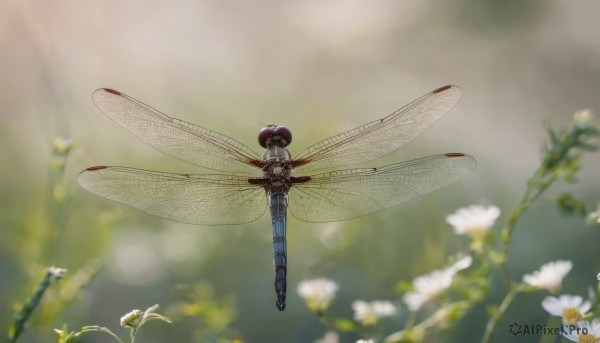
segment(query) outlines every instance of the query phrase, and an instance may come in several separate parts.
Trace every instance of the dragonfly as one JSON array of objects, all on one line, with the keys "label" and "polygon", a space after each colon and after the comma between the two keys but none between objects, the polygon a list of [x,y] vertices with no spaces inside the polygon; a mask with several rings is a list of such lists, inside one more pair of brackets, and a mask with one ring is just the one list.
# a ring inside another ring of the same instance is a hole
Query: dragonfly
[{"label": "dragonfly", "polygon": [[261,129],[258,135],[258,143],[265,151],[262,157],[249,147],[225,135],[169,116],[127,95],[112,89],[102,88],[93,92],[93,101],[101,112],[147,144],[168,155],[197,166],[220,172],[212,174],[186,174],[159,172],[119,166],[96,166],[85,169],[78,176],[78,182],[85,189],[100,196],[162,218],[183,223],[203,225],[220,225],[243,224],[257,220],[269,209],[272,221],[276,306],[281,312],[286,308],[287,270],[287,211],[302,222],[324,222],[343,221],[381,211],[453,183],[473,170],[477,164],[474,158],[462,153],[446,153],[379,167],[367,167],[359,165],[381,158],[415,139],[452,109],[463,95],[459,86],[447,85],[422,96],[387,116],[322,140],[308,147],[293,158],[287,148],[292,141],[291,131],[284,126],[269,125]]}]

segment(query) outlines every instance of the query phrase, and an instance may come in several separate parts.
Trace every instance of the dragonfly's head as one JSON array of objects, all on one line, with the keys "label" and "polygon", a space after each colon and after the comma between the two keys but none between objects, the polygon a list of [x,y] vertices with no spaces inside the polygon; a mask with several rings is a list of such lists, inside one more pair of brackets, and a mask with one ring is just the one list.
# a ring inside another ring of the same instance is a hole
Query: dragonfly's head
[{"label": "dragonfly's head", "polygon": [[292,135],[290,130],[283,126],[272,125],[268,125],[259,132],[258,139],[259,144],[264,148],[266,148],[273,145],[277,145],[281,147],[286,147],[291,143],[292,139]]}]

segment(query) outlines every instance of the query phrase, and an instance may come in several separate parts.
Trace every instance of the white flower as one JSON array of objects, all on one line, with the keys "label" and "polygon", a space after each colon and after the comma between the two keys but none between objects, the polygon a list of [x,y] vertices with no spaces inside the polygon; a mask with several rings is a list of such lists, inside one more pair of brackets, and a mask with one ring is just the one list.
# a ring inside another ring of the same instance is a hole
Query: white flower
[{"label": "white flower", "polygon": [[123,327],[128,327],[137,328],[141,322],[142,321],[144,312],[140,311],[142,310],[135,309],[124,315],[120,318],[120,325]]},{"label": "white flower", "polygon": [[493,225],[495,221],[500,215],[500,209],[494,206],[471,205],[465,208],[458,209],[455,213],[451,214],[446,217],[446,222],[453,226],[455,234],[468,234],[472,236],[480,236],[488,231]]},{"label": "white flower", "polygon": [[171,319],[162,315],[155,313],[155,311],[159,308],[159,304],[155,304],[147,309],[143,312],[137,309],[133,310],[121,317],[120,322],[121,327],[131,327],[135,331],[137,330],[148,321],[157,319],[168,323],[172,323]]},{"label": "white flower", "polygon": [[318,237],[321,243],[327,248],[332,249],[336,247],[341,243],[343,238],[343,233],[341,229],[340,231],[340,226],[339,222],[331,222],[333,223],[328,223],[324,229],[318,230]]},{"label": "white flower", "polygon": [[597,281],[598,279],[600,282],[600,273],[598,273],[597,277]]},{"label": "white flower", "polygon": [[47,274],[56,280],[60,280],[64,277],[67,272],[67,269],[55,267],[53,266],[47,269]]},{"label": "white flower", "polygon": [[379,318],[391,316],[396,313],[396,308],[391,302],[387,301],[376,301],[368,302],[361,300],[357,300],[352,303],[352,307],[354,311],[354,316],[355,320],[362,322],[366,326],[375,324]]},{"label": "white flower", "polygon": [[472,262],[471,256],[467,256],[462,258],[446,269],[440,270],[434,270],[433,272],[417,277],[413,281],[413,285],[416,291],[408,292],[403,296],[403,300],[407,305],[411,311],[415,311],[422,307],[423,304],[440,296],[451,284],[454,276],[457,272],[470,266]]},{"label": "white flower", "polygon": [[552,293],[556,293],[560,290],[564,276],[572,269],[572,263],[569,261],[555,261],[542,265],[541,269],[530,274],[523,275],[523,281],[532,286],[536,287],[545,288]]},{"label": "white flower", "polygon": [[355,342],[358,343],[374,343],[374,340],[370,339],[365,340],[361,339]]},{"label": "white flower", "polygon": [[443,291],[449,287],[452,281],[452,275],[441,270],[436,270],[428,274],[417,277],[413,280],[413,284],[415,291],[406,293],[403,297],[403,300],[411,311],[415,311],[422,307],[423,304],[440,296],[443,292]]},{"label": "white flower", "polygon": [[596,211],[589,213],[587,218],[589,223],[600,224],[600,204],[598,204],[598,207]]},{"label": "white flower", "polygon": [[317,279],[300,281],[297,290],[298,294],[306,300],[307,304],[311,310],[321,310],[326,309],[331,301],[335,296],[336,291],[339,289],[339,285],[333,281],[323,278],[319,278]]},{"label": "white flower", "polygon": [[586,109],[575,112],[574,116],[574,120],[576,123],[580,123],[584,124],[588,123],[593,119],[593,115],[591,110],[589,109]]},{"label": "white flower", "polygon": [[547,296],[542,302],[542,306],[549,314],[562,317],[565,324],[574,324],[581,320],[582,316],[591,309],[591,304],[588,300],[584,302],[582,296],[562,295],[559,297]]},{"label": "white flower", "polygon": [[58,137],[54,139],[54,150],[59,153],[63,154],[67,152],[72,148],[73,144],[72,139],[68,138]]},{"label": "white flower", "polygon": [[468,255],[464,256],[461,254],[457,254],[459,255],[456,255],[457,260],[452,265],[445,269],[454,274],[458,272],[471,266],[472,262],[472,257]]},{"label": "white flower", "polygon": [[564,328],[565,333],[562,334],[564,336],[572,341],[576,342],[587,343],[592,343],[600,341],[600,320],[594,319],[591,323],[588,321],[579,322],[576,328],[568,327]]},{"label": "white flower", "polygon": [[339,343],[339,334],[334,331],[327,331],[324,336],[320,339],[319,339],[314,343]]}]

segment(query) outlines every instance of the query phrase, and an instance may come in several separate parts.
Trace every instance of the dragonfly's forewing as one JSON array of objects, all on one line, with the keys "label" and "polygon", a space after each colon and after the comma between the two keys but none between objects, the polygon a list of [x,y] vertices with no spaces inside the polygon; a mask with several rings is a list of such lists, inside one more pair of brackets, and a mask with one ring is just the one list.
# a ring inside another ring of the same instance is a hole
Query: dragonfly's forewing
[{"label": "dragonfly's forewing", "polygon": [[98,89],[93,94],[93,100],[97,106],[103,113],[143,141],[160,151],[179,159],[205,168],[232,173],[240,173],[255,174],[261,171],[252,163],[261,159],[256,152],[233,139],[218,133],[168,116],[120,92],[108,89]]},{"label": "dragonfly's forewing", "polygon": [[204,225],[241,224],[251,222],[262,216],[266,210],[267,204],[263,188],[248,183],[248,178],[235,175],[200,175],[174,174],[123,167],[93,167],[85,170],[79,174],[78,181],[84,188],[98,195],[117,202],[125,204],[153,215],[179,222]]},{"label": "dragonfly's forewing", "polygon": [[310,176],[310,181],[294,185],[290,192],[289,209],[293,216],[303,221],[312,222],[326,222],[346,220],[376,212],[386,209],[443,187],[461,178],[473,170],[476,165],[475,159],[470,156],[461,154],[446,154],[428,157],[377,168],[352,169],[319,174]]},{"label": "dragonfly's forewing", "polygon": [[294,164],[299,166],[293,170],[296,177],[320,171],[336,169],[343,166],[356,165],[377,159],[395,150],[416,138],[453,108],[458,102],[463,94],[458,86],[445,86],[425,95],[403,107],[385,118],[374,121],[354,129],[331,137],[321,141],[309,147],[294,158]]}]

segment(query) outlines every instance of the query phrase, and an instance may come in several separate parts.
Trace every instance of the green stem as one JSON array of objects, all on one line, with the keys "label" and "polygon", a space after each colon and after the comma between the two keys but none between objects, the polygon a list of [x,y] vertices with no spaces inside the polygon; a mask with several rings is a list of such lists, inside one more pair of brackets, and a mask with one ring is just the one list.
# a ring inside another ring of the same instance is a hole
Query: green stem
[{"label": "green stem", "polygon": [[110,335],[114,338],[120,343],[124,343],[119,337],[110,330],[108,328],[96,326],[85,326],[81,329],[80,333],[93,332],[102,332],[106,333]]},{"label": "green stem", "polygon": [[19,312],[14,315],[12,328],[10,328],[7,336],[8,342],[16,342],[18,338],[23,331],[28,320],[40,303],[43,295],[50,285],[51,285],[52,281],[59,280],[63,277],[56,267],[50,267],[43,278],[38,285],[32,296]]},{"label": "green stem", "polygon": [[[135,338],[137,334],[137,328],[133,327],[132,327],[130,332],[130,336],[131,340],[130,343],[134,343],[135,342]],[[139,326],[138,327],[139,329]]]},{"label": "green stem", "polygon": [[511,281],[510,276],[508,272],[507,266],[505,261],[506,259],[506,255],[503,255],[502,260],[503,261],[500,261],[498,266],[500,270],[501,276],[506,289],[510,289]]},{"label": "green stem", "polygon": [[486,343],[490,341],[493,332],[497,326],[501,318],[512,302],[517,294],[519,293],[520,289],[517,285],[512,284],[509,290],[496,312],[491,315],[490,319],[487,324],[483,339],[482,338],[482,343]]},{"label": "green stem", "polygon": [[512,238],[515,229],[518,222],[523,215],[529,208],[556,180],[557,176],[553,174],[551,177],[541,182],[535,182],[536,179],[543,178],[539,169],[528,184],[528,186],[525,192],[522,196],[517,206],[510,213],[506,224],[503,228],[501,233],[502,243],[502,257],[498,264],[505,286],[509,289],[511,280],[508,271],[506,261]]},{"label": "green stem", "polygon": [[413,326],[415,322],[416,318],[416,312],[414,311],[410,311],[405,326],[405,330],[411,329]]},{"label": "green stem", "polygon": [[[432,314],[423,320],[419,323],[415,325],[416,313],[411,311],[408,318],[404,329],[393,333],[388,336],[382,341],[388,343],[406,341],[405,333],[412,330],[416,330],[420,331],[425,332],[425,330],[435,325],[439,324],[440,320],[437,311]],[[463,312],[475,305],[474,301],[466,300],[464,301],[460,301],[447,305],[445,309],[449,312],[455,310],[459,310]]]}]

